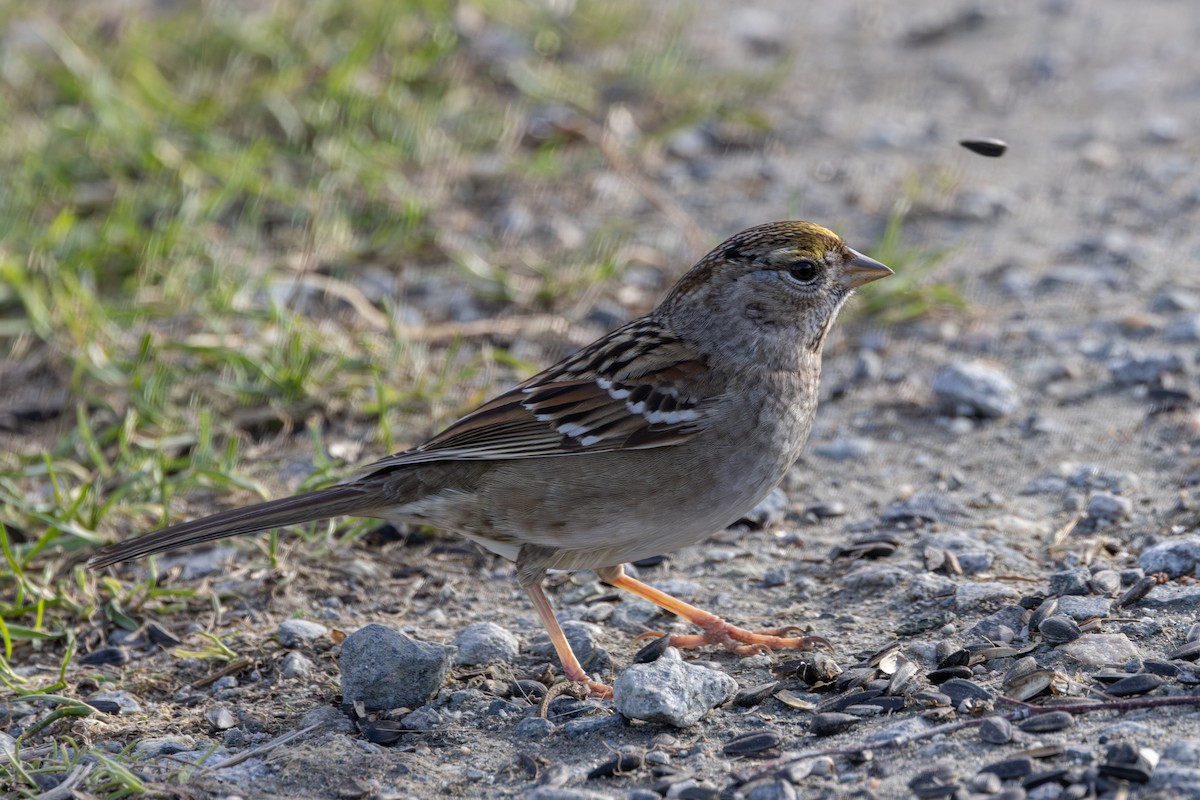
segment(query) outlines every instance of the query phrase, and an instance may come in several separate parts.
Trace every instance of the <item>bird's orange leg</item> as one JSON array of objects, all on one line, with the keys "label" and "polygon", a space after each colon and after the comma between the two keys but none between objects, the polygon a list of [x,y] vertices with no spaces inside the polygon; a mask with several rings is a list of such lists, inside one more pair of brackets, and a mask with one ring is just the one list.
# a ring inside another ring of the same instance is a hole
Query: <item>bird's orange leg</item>
[{"label": "bird's orange leg", "polygon": [[560,661],[566,678],[573,683],[584,684],[595,695],[602,698],[612,697],[612,690],[610,686],[590,679],[573,652],[541,586],[540,580],[524,586],[546,629]]},{"label": "bird's orange leg", "polygon": [[751,631],[732,625],[716,615],[691,605],[625,574],[622,566],[597,570],[599,577],[608,584],[627,591],[687,620],[705,632],[698,635],[672,635],[670,645],[679,648],[688,648],[711,644],[718,644],[735,653],[746,655],[774,649],[789,649],[810,650],[819,645],[832,650],[832,645],[821,636],[793,636],[799,629],[789,627]]}]

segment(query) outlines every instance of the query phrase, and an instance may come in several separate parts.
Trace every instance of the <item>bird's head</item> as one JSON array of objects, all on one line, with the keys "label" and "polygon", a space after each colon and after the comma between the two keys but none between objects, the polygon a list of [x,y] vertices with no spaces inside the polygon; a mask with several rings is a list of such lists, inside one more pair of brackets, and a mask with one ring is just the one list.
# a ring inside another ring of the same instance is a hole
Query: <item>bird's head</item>
[{"label": "bird's head", "polygon": [[848,247],[836,233],[810,222],[788,221],[760,225],[741,232],[716,247],[680,279],[654,314],[677,334],[704,347],[710,357],[726,358],[776,369],[793,369],[805,359],[817,356],[840,308],[856,287],[892,274],[888,267]]}]

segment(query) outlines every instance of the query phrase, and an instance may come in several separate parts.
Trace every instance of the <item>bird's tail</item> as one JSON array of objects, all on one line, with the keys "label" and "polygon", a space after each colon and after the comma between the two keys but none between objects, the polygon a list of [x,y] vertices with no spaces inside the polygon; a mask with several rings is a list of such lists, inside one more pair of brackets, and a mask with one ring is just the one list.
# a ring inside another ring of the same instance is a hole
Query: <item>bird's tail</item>
[{"label": "bird's tail", "polygon": [[345,484],[231,510],[164,528],[137,538],[104,546],[88,560],[88,568],[96,569],[121,562],[208,541],[258,532],[289,525],[301,524],[345,515],[368,516],[375,505],[367,488],[360,484]]}]

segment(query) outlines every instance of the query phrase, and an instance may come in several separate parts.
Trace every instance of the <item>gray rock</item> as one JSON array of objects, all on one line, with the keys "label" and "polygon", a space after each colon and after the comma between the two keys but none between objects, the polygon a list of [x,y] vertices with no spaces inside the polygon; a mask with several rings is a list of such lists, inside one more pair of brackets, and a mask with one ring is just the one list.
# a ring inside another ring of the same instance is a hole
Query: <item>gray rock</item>
[{"label": "gray rock", "polygon": [[179,580],[186,581],[194,581],[203,578],[226,574],[228,564],[237,558],[237,548],[230,546],[220,546],[207,550],[190,550],[185,553],[163,556],[160,569],[164,571],[179,567],[183,568]]},{"label": "gray rock", "polygon": [[1097,492],[1088,500],[1087,511],[1089,517],[1100,522],[1117,522],[1126,519],[1133,513],[1133,502],[1129,498],[1105,492]]},{"label": "gray rock", "polygon": [[1008,605],[981,619],[965,633],[970,637],[976,637],[986,639],[998,643],[1008,643],[1017,638],[1017,631],[1026,631],[1025,610],[1018,605]]},{"label": "gray rock", "polygon": [[1060,596],[1071,595],[1089,595],[1091,572],[1085,567],[1073,568],[1075,569],[1062,570],[1051,574],[1049,580],[1049,594]]},{"label": "gray rock", "polygon": [[1089,585],[1092,592],[1102,595],[1109,595],[1118,591],[1121,586],[1121,575],[1117,571],[1109,569],[1104,569],[1094,572],[1089,581]]},{"label": "gray rock", "polygon": [[1175,354],[1163,354],[1150,356],[1129,356],[1115,359],[1108,364],[1112,381],[1121,387],[1160,382],[1165,375],[1172,373],[1179,373],[1183,371],[1183,360]]},{"label": "gray rock", "polygon": [[789,573],[787,569],[783,567],[773,567],[766,570],[763,574],[761,581],[762,585],[766,588],[771,588],[786,585],[789,579]]},{"label": "gray rock", "polygon": [[1037,286],[1043,291],[1051,291],[1067,288],[1094,290],[1102,288],[1109,289],[1116,289],[1122,286],[1124,282],[1121,270],[1113,265],[1072,263],[1050,268],[1042,277]]},{"label": "gray rock", "polygon": [[856,567],[842,578],[842,588],[857,591],[868,591],[879,590],[894,587],[908,580],[911,574],[910,570],[898,565],[888,564],[874,564],[866,563]]},{"label": "gray rock", "polygon": [[935,375],[932,385],[933,392],[943,410],[957,416],[989,418],[999,418],[1016,412],[1020,406],[1020,398],[1015,384],[997,367],[980,362],[961,362],[946,366]]},{"label": "gray rock", "polygon": [[1070,486],[1095,491],[1105,491],[1120,494],[1129,494],[1135,492],[1140,488],[1141,482],[1135,473],[1127,471],[1107,469],[1093,464],[1084,464],[1080,465],[1064,465],[1067,469],[1067,478]]},{"label": "gray rock", "polygon": [[992,609],[998,606],[1014,602],[1020,598],[1020,593],[1009,585],[996,582],[971,582],[959,585],[955,595],[955,608],[960,613]]},{"label": "gray rock", "polygon": [[[563,632],[576,655],[582,662],[597,645],[597,639],[601,632],[600,628],[596,625],[575,620],[562,621]],[[528,649],[531,654],[537,657],[552,657],[556,654],[553,645],[547,632],[541,631],[528,643]]]},{"label": "gray rock", "polygon": [[1200,738],[1183,738],[1165,745],[1162,754],[1162,760],[1167,761],[1174,761],[1184,765],[1200,765]]},{"label": "gray rock", "polygon": [[405,729],[413,731],[432,731],[443,727],[444,721],[439,711],[426,705],[406,715],[400,721]]},{"label": "gray rock", "polygon": [[368,709],[416,708],[428,702],[442,685],[450,667],[455,648],[416,641],[400,632],[378,624],[370,624],[352,633],[343,643],[339,658],[343,703],[347,705],[362,702]]},{"label": "gray rock", "polygon": [[300,730],[314,725],[318,726],[317,732],[325,736],[338,733],[349,735],[356,735],[357,729],[353,721],[341,710],[332,706],[321,705],[306,713],[301,719],[297,727]]},{"label": "gray rock", "polygon": [[1161,766],[1153,772],[1148,788],[1164,793],[1156,796],[1170,797],[1174,800],[1200,800],[1200,768],[1185,766]]},{"label": "gray rock", "polygon": [[938,597],[946,597],[955,593],[956,583],[947,576],[925,572],[914,575],[909,581],[906,589],[909,599],[916,600],[926,600]]},{"label": "gray rock", "polygon": [[514,732],[518,739],[541,740],[554,732],[556,725],[549,720],[539,716],[533,716],[522,719],[515,727]]},{"label": "gray rock", "polygon": [[328,636],[329,630],[326,626],[305,619],[288,619],[279,624],[276,634],[281,645],[289,648],[298,647],[308,642],[317,640]]},{"label": "gray rock", "polygon": [[15,755],[16,749],[16,739],[6,732],[0,731],[0,755],[6,758]]},{"label": "gray rock", "polygon": [[625,632],[639,634],[650,629],[650,621],[660,614],[661,610],[655,605],[646,601],[631,596],[623,598],[621,602],[616,604],[607,622],[609,626]]},{"label": "gray rock", "polygon": [[616,680],[613,687],[614,703],[618,711],[626,718],[668,724],[678,728],[685,728],[695,723],[713,708],[731,699],[738,688],[735,680],[723,673],[684,662],[677,649],[669,648],[653,663],[631,665]]},{"label": "gray rock", "polygon": [[1166,327],[1163,333],[1165,339],[1170,342],[1183,343],[1191,343],[1200,342],[1200,314],[1189,314],[1171,321]]},{"label": "gray rock", "polygon": [[874,448],[874,442],[869,439],[858,437],[839,437],[827,443],[812,447],[812,452],[819,457],[834,461],[857,461],[870,454]]},{"label": "gray rock", "polygon": [[1173,117],[1162,115],[1151,118],[1146,126],[1146,136],[1149,141],[1161,144],[1169,144],[1177,142],[1182,138],[1185,129],[1179,120]]},{"label": "gray rock", "polygon": [[1123,663],[1138,654],[1137,649],[1124,633],[1114,634],[1094,634],[1086,635],[1061,646],[1060,650],[1069,656],[1086,665],[1093,666],[1100,666]]},{"label": "gray rock", "polygon": [[1131,586],[1141,580],[1145,575],[1145,571],[1137,567],[1123,569],[1119,572],[1122,586]]},{"label": "gray rock", "polygon": [[1187,575],[1198,575],[1197,566],[1200,561],[1200,536],[1190,535],[1165,540],[1144,550],[1139,557],[1139,564],[1146,573],[1165,573],[1173,579]]},{"label": "gray rock", "polygon": [[281,670],[282,676],[286,678],[306,678],[311,674],[314,667],[313,662],[301,653],[297,652],[289,652],[282,661]]},{"label": "gray rock", "polygon": [[[695,581],[679,578],[653,581],[654,587],[679,599],[694,600],[701,592],[699,585]],[[707,549],[710,553],[718,548],[710,545]],[[730,548],[730,553],[740,553],[741,551]]]},{"label": "gray rock", "polygon": [[1154,587],[1148,595],[1140,600],[1136,605],[1137,609],[1188,612],[1195,612],[1200,609],[1200,586],[1180,586],[1165,584]]},{"label": "gray rock", "polygon": [[534,789],[522,795],[522,800],[615,800],[616,795],[595,791],[577,788],[543,786]]},{"label": "gray rock", "polygon": [[233,728],[237,725],[237,719],[231,710],[223,706],[216,706],[209,709],[205,712],[205,719],[214,731],[224,731]]},{"label": "gray rock", "polygon": [[134,758],[151,758],[182,753],[192,750],[194,743],[187,737],[165,736],[163,737],[151,737],[140,740],[134,745],[133,752]]},{"label": "gray rock", "polygon": [[212,688],[213,692],[218,694],[227,690],[235,689],[239,685],[236,677],[231,675],[227,675],[220,678],[212,684]]},{"label": "gray rock", "polygon": [[685,160],[693,160],[703,157],[710,151],[712,143],[711,137],[700,127],[688,127],[671,136],[667,143],[668,152],[675,157]]},{"label": "gray rock", "polygon": [[730,10],[725,30],[730,33],[754,55],[777,55],[782,52],[789,39],[786,34],[787,27],[784,21],[775,13],[767,9],[759,8],[743,7]]},{"label": "gray rock", "polygon": [[479,622],[468,625],[456,636],[452,643],[457,649],[454,660],[455,664],[472,666],[500,662],[511,662],[518,654],[519,644],[516,638],[509,632],[500,626],[490,622]]},{"label": "gray rock", "polygon": [[98,701],[116,704],[118,715],[130,715],[139,713],[143,710],[137,699],[127,691],[121,690],[95,692],[87,697],[87,702],[92,703]]},{"label": "gray rock", "polygon": [[977,187],[962,190],[955,198],[955,204],[951,212],[952,216],[958,219],[981,222],[990,220],[1007,214],[1018,201],[1010,192],[994,187]]},{"label": "gray rock", "polygon": [[960,567],[964,575],[977,575],[988,571],[996,559],[994,554],[984,550],[968,550],[955,553]]},{"label": "gray rock", "polygon": [[899,741],[905,740],[915,736],[919,736],[931,727],[930,722],[919,717],[910,717],[906,719],[900,719],[879,730],[874,731],[866,736],[864,742],[870,745],[883,748]]},{"label": "gray rock", "polygon": [[979,734],[982,741],[992,744],[1006,744],[1013,739],[1012,723],[1000,715],[986,718],[980,728]]},{"label": "gray rock", "polygon": [[745,793],[746,800],[795,800],[797,796],[795,787],[788,781],[781,779],[775,779],[755,785]]},{"label": "gray rock", "polygon": [[[277,775],[276,767],[267,763],[261,758],[249,758],[245,761],[220,769],[221,780],[231,787],[236,787],[248,797],[259,797],[274,793],[261,791],[258,787],[271,786]],[[186,754],[179,754],[176,758],[197,762],[213,763],[223,760],[229,754],[215,753],[208,749]]]},{"label": "gray rock", "polygon": [[618,715],[604,715],[570,720],[564,723],[561,729],[564,735],[570,738],[586,737],[591,738],[609,732],[626,724],[624,718]]},{"label": "gray rock", "polygon": [[764,529],[784,521],[790,505],[787,495],[781,489],[777,488],[771,492],[750,511],[737,522],[747,525],[753,529]]},{"label": "gray rock", "polygon": [[859,351],[853,374],[856,381],[867,382],[879,380],[884,375],[883,359],[876,350],[864,348]]},{"label": "gray rock", "polygon": [[1200,295],[1191,290],[1172,287],[1162,290],[1151,302],[1150,310],[1157,313],[1165,313],[1200,310]]},{"label": "gray rock", "polygon": [[1107,597],[1070,595],[1059,598],[1058,608],[1060,613],[1070,617],[1075,620],[1082,620],[1107,617],[1111,609],[1112,601]]},{"label": "gray rock", "polygon": [[905,500],[892,503],[880,514],[881,521],[888,524],[910,524],[927,522],[949,524],[967,521],[970,517],[970,513],[964,505],[953,498],[938,494],[917,494]]},{"label": "gray rock", "polygon": [[1057,494],[1073,488],[1122,494],[1135,493],[1140,487],[1140,478],[1133,472],[1106,469],[1094,464],[1079,464],[1063,463],[1027,484],[1023,490],[1023,494]]}]

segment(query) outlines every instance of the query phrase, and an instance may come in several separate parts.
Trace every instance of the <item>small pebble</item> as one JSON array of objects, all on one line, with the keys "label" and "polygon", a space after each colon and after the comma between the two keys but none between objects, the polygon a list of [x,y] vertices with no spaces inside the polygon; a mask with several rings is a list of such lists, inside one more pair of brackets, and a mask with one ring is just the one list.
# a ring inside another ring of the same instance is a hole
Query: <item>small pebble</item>
[{"label": "small pebble", "polygon": [[1015,384],[999,367],[981,362],[961,362],[948,365],[938,372],[933,379],[932,390],[942,409],[957,416],[988,418],[1000,418],[1016,412],[1020,406],[1020,398]]},{"label": "small pebble", "polygon": [[299,647],[308,642],[314,641],[328,636],[330,630],[325,626],[309,620],[299,619],[291,619],[280,622],[276,634],[281,645],[288,648]]},{"label": "small pebble", "polygon": [[348,705],[360,702],[370,709],[417,708],[428,702],[441,687],[450,669],[454,648],[415,640],[400,632],[378,624],[369,624],[349,635],[342,644],[339,660],[343,704]]},{"label": "small pebble", "polygon": [[1116,359],[1109,364],[1110,375],[1114,383],[1121,387],[1127,387],[1162,382],[1165,376],[1173,373],[1177,374],[1183,372],[1183,361],[1176,354],[1161,354],[1152,356],[1132,356]]},{"label": "small pebble", "polygon": [[695,723],[714,707],[732,699],[738,688],[736,681],[722,672],[684,662],[676,649],[668,648],[657,660],[648,664],[632,664],[619,675],[613,686],[613,701],[618,712],[627,718],[669,724],[678,728],[685,728]]},{"label": "small pebble", "polygon": [[531,716],[523,719],[515,726],[514,733],[519,739],[540,740],[552,734],[557,726],[549,720],[539,716]]},{"label": "small pebble", "polygon": [[1138,650],[1125,634],[1118,633],[1114,634],[1089,634],[1061,646],[1062,652],[1085,665],[1100,667],[1108,664],[1121,663],[1138,654]]},{"label": "small pebble", "polygon": [[795,800],[798,796],[795,787],[789,781],[777,779],[768,781],[753,787],[745,794],[746,800]]},{"label": "small pebble", "polygon": [[513,635],[502,627],[491,622],[478,622],[469,625],[456,636],[452,643],[457,649],[454,659],[456,665],[474,666],[495,663],[507,663],[515,659],[519,651],[519,643]]},{"label": "small pebble", "polygon": [[1049,578],[1049,594],[1058,596],[1069,595],[1085,595],[1089,593],[1090,587],[1091,572],[1085,566],[1073,569],[1062,570],[1052,573]]},{"label": "small pebble", "polygon": [[980,736],[981,740],[990,744],[1002,745],[1011,741],[1013,734],[1011,722],[1004,717],[989,717],[980,725]]},{"label": "small pebble", "polygon": [[1197,566],[1200,562],[1200,536],[1186,535],[1167,539],[1142,551],[1138,559],[1140,567],[1147,573],[1164,573],[1172,578],[1197,575]]},{"label": "small pebble", "polygon": [[133,749],[134,758],[150,758],[186,752],[192,749],[193,744],[188,738],[171,736],[151,737],[137,741]]},{"label": "small pebble", "polygon": [[1101,523],[1107,523],[1118,522],[1128,518],[1133,512],[1133,502],[1129,498],[1105,492],[1097,492],[1088,499],[1087,511],[1088,517]]},{"label": "small pebble", "polygon": [[1061,614],[1080,622],[1095,618],[1106,618],[1111,610],[1112,601],[1105,597],[1072,595],[1060,598],[1058,610]]},{"label": "small pebble", "polygon": [[294,651],[286,654],[282,661],[281,670],[281,675],[286,678],[305,678],[312,674],[314,667],[314,663],[302,653]]},{"label": "small pebble", "polygon": [[223,706],[216,706],[205,711],[205,719],[214,731],[224,731],[237,726],[237,720],[234,714],[228,709]]}]

